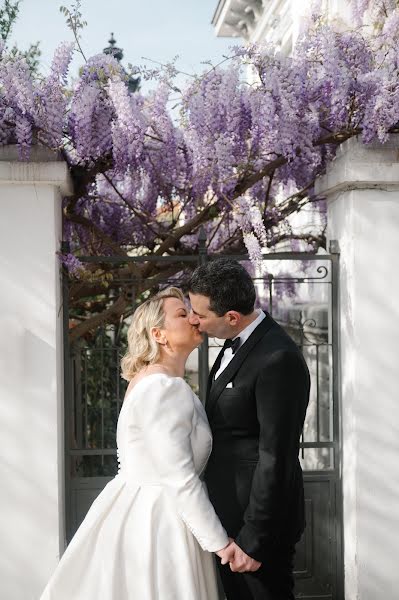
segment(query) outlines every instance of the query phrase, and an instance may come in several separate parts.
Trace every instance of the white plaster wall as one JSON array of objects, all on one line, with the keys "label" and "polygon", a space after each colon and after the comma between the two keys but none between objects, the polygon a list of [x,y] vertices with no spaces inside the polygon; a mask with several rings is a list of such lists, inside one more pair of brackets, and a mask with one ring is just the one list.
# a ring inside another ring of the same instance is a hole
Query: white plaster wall
[{"label": "white plaster wall", "polygon": [[394,139],[385,147],[365,148],[353,141],[344,147],[319,188],[336,189],[329,197],[328,238],[338,240],[340,247],[340,346],[343,449],[345,600],[398,600],[399,570],[397,564],[399,553],[399,283],[397,263],[399,252],[399,205],[397,147],[398,141]]},{"label": "white plaster wall", "polygon": [[[61,237],[61,201],[57,185],[28,183],[11,183],[4,174],[11,166],[17,179],[26,179],[26,165],[21,165],[24,174],[17,165],[3,162],[0,166],[0,279],[1,285],[0,306],[0,537],[2,541],[0,553],[0,596],[2,600],[37,600],[64,547],[63,504],[63,468],[62,335],[59,266],[56,254]],[[42,164],[39,169],[45,174],[47,168]],[[54,163],[49,170],[54,170]]]}]

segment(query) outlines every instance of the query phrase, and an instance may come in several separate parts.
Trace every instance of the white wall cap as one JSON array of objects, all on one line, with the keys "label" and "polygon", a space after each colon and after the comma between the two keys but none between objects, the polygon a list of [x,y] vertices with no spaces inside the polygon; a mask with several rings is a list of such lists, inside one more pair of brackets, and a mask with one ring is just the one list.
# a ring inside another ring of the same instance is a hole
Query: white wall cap
[{"label": "white wall cap", "polygon": [[0,147],[0,185],[9,184],[27,184],[50,185],[58,187],[64,196],[73,195],[73,185],[67,164],[62,158],[60,154],[43,147],[37,146],[32,147],[29,161],[21,161],[18,156],[18,150],[17,146],[12,145]]},{"label": "white wall cap", "polygon": [[343,143],[337,150],[337,156],[327,168],[327,172],[316,181],[315,190],[318,195],[327,196],[350,190],[365,189],[398,190],[399,186],[399,135],[393,133],[385,144],[376,142],[366,145],[356,138],[352,138]]}]

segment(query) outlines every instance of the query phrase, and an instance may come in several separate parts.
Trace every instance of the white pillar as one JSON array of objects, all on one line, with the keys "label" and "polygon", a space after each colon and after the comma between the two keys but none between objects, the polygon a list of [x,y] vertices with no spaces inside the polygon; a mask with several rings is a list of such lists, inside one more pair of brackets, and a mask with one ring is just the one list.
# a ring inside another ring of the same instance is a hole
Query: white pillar
[{"label": "white pillar", "polygon": [[59,263],[56,253],[60,249],[61,231],[61,195],[70,193],[71,185],[66,164],[54,155],[39,148],[34,148],[29,163],[18,162],[15,147],[2,147],[0,151],[0,436],[0,534],[2,548],[0,555],[0,596],[6,600],[37,600],[48,577],[55,567],[64,548],[63,499],[63,425],[62,316]]},{"label": "white pillar", "polygon": [[318,192],[328,197],[328,238],[338,240],[340,251],[340,350],[343,457],[344,531],[345,600],[397,600],[399,592],[399,340],[399,141],[398,136],[392,136],[388,144],[365,146],[356,140],[350,140],[340,147],[336,158],[323,178],[318,181]]}]

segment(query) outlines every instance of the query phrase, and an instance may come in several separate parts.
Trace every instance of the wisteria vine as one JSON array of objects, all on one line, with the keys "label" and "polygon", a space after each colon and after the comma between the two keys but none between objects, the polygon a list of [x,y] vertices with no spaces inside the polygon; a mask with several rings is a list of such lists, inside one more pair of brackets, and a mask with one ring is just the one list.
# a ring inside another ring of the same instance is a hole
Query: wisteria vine
[{"label": "wisteria vine", "polygon": [[[63,43],[56,52],[48,77],[36,78],[23,59],[13,57],[0,47],[0,145],[17,144],[21,160],[28,160],[32,145],[41,144],[63,153],[75,182],[74,195],[64,199],[64,236],[70,247],[61,259],[77,282],[72,289],[72,301],[87,307],[87,299],[100,293],[105,280],[109,288],[116,273],[102,271],[103,279],[92,276],[96,270],[78,261],[81,255],[175,254],[182,255],[196,253],[199,228],[205,227],[209,251],[231,253],[247,249],[253,261],[260,258],[262,246],[272,248],[287,241],[303,249],[315,249],[324,244],[324,224],[310,235],[293,226],[291,216],[307,205],[323,211],[323,202],[314,195],[314,182],[334,156],[337,145],[356,135],[366,143],[378,140],[385,142],[391,132],[397,131],[399,108],[399,10],[397,0],[355,1],[353,5],[358,27],[339,32],[319,13],[310,15],[306,32],[301,36],[291,57],[282,56],[271,45],[236,47],[224,65],[212,67],[177,92],[174,77],[177,71],[169,66],[160,73],[158,89],[146,95],[129,92],[126,72],[113,57],[101,54],[88,59],[72,89],[67,84],[67,74],[74,47]],[[104,319],[118,319],[129,303],[122,292],[113,305],[103,304]],[[77,325],[74,334],[77,338],[102,320],[98,310],[94,320]],[[180,116],[171,115],[170,100],[180,93]],[[139,276],[148,280],[157,274],[146,264]],[[133,268],[124,266],[120,271],[131,273]]]}]

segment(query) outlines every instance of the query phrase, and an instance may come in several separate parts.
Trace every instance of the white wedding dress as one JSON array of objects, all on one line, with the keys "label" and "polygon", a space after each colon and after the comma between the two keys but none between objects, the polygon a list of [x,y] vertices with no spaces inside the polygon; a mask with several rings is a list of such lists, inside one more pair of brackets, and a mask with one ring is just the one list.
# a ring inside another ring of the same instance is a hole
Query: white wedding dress
[{"label": "white wedding dress", "polygon": [[158,374],[150,374],[138,382],[124,400],[117,425],[117,443],[120,469],[96,499],[61,559],[40,600],[218,600],[213,552],[228,544],[228,538],[209,500],[205,486],[199,476],[205,467],[211,451],[212,439],[206,415],[202,404],[182,378]]}]

